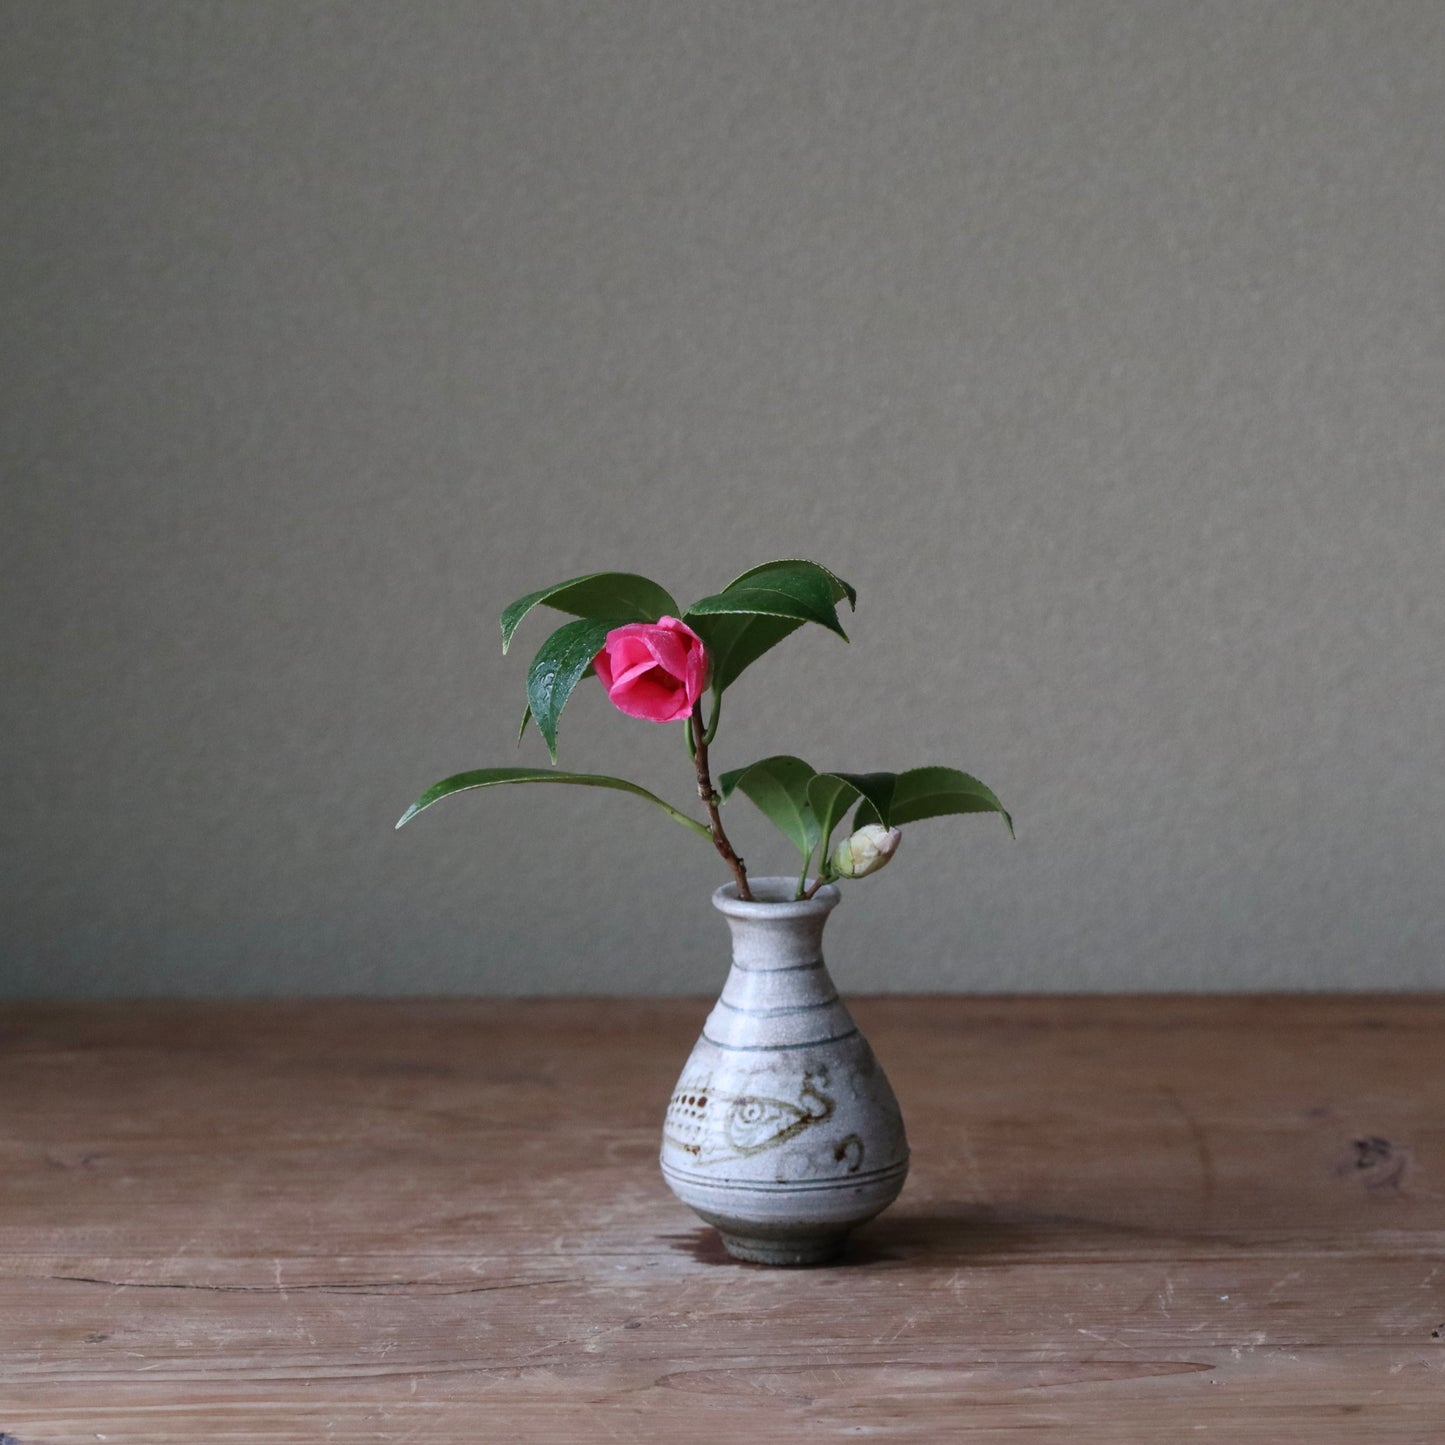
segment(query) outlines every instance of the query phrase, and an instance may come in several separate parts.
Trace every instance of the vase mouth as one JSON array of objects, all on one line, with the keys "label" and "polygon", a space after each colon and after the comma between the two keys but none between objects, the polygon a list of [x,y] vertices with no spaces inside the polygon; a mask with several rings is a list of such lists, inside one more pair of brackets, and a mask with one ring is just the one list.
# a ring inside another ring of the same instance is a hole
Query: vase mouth
[{"label": "vase mouth", "polygon": [[754,898],[750,901],[739,900],[736,882],[719,886],[712,894],[713,906],[728,917],[779,919],[813,917],[828,914],[841,899],[840,889],[834,884],[824,884],[811,899],[796,899],[797,877],[765,877],[748,879]]}]

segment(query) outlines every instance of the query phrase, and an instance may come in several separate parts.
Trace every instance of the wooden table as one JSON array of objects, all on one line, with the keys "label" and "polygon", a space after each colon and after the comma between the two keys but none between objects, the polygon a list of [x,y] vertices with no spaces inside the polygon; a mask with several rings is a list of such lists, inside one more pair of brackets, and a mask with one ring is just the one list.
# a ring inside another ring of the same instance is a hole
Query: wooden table
[{"label": "wooden table", "polygon": [[0,1010],[0,1439],[11,1442],[374,1442],[913,1440],[1127,1442],[1445,1442],[1445,997],[863,999],[854,1010],[891,1075],[909,1123],[915,1168],[900,1203],[858,1234],[845,1265],[803,1272],[737,1265],[663,1187],[655,1165],[661,1109],[707,1007],[692,1000],[13,1005]]}]

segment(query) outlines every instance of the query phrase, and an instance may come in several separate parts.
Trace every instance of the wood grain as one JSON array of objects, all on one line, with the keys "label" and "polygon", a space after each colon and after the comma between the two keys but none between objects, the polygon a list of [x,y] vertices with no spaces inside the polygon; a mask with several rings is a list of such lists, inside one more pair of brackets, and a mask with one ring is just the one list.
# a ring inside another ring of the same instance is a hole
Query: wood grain
[{"label": "wood grain", "polygon": [[665,1189],[655,1167],[661,1111],[707,1006],[687,999],[10,1006],[0,1011],[0,1433],[16,1442],[436,1442],[877,1438],[1124,1445],[1169,1442],[1445,1442],[1445,998],[871,998],[854,1009],[895,1083],[914,1144],[914,1170],[900,1203],[858,1234],[845,1265],[785,1272],[734,1263]]}]

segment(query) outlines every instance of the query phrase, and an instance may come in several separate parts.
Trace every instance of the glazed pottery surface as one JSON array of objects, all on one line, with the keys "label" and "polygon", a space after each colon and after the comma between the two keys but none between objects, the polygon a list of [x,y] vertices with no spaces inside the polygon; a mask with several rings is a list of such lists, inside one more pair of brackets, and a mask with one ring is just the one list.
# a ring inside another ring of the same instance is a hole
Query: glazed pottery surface
[{"label": "glazed pottery surface", "polygon": [[750,881],[757,902],[740,902],[732,883],[716,890],[712,900],[733,931],[733,962],[729,977],[673,1092],[664,1126],[660,1167],[673,1193],[718,1230],[729,1253],[738,1258],[772,1264],[817,1264],[837,1256],[849,1230],[877,1214],[899,1195],[908,1169],[908,1149],[901,1115],[888,1080],[832,983],[822,955],[822,929],[840,894],[836,886],[825,886],[809,901],[793,901],[796,879],[761,879]]}]

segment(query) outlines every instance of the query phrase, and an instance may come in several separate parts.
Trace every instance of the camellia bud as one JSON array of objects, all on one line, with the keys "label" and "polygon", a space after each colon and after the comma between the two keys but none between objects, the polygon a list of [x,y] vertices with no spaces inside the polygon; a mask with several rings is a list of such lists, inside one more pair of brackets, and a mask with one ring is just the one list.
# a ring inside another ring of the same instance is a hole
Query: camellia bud
[{"label": "camellia bud", "polygon": [[896,851],[901,840],[901,831],[896,828],[885,828],[877,824],[868,824],[837,845],[831,857],[832,870],[836,876],[848,878],[862,878],[884,867]]}]

